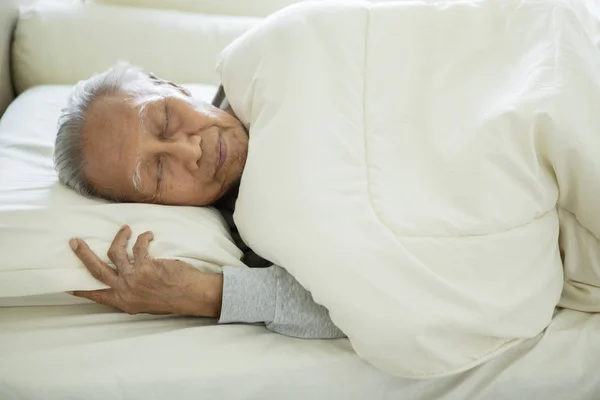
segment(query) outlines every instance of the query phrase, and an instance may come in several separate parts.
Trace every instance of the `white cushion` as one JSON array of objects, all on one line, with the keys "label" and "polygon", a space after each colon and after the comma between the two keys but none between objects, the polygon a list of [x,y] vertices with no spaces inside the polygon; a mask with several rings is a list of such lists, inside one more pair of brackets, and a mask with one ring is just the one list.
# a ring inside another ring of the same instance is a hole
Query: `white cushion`
[{"label": "white cushion", "polygon": [[94,74],[103,71],[119,60],[131,62],[172,81],[217,84],[219,80],[215,72],[216,56],[226,45],[257,22],[257,18],[217,16],[162,10],[138,9],[90,4],[47,4],[41,3],[25,9],[20,18],[15,32],[12,56],[15,87],[19,93],[35,85],[55,84],[73,84]]},{"label": "white cushion", "polygon": [[[65,106],[70,86],[45,86],[31,89],[14,101],[0,122],[0,304],[13,305],[19,303],[32,304],[32,299],[5,299],[10,297],[46,294],[75,290],[99,289],[105,287],[87,272],[69,248],[68,240],[73,237],[83,238],[104,261],[109,262],[106,252],[119,227],[126,223],[131,226],[134,236],[151,229],[156,235],[150,247],[152,256],[186,261],[207,272],[219,272],[222,265],[242,266],[240,250],[234,245],[220,213],[210,208],[176,207],[136,204],[114,204],[101,200],[84,198],[58,183],[52,163],[54,140],[60,109]],[[209,99],[215,91],[214,87],[188,85],[196,95]],[[61,303],[78,302],[73,296],[64,295],[58,298]],[[36,297],[34,303],[49,304],[44,298]],[[55,304],[56,295],[50,304]]]},{"label": "white cushion", "polygon": [[176,10],[201,13],[246,16],[254,16],[261,17],[265,16],[291,4],[304,0],[221,0],[93,0],[97,3],[136,7],[144,7]]},{"label": "white cushion", "polygon": [[240,38],[223,53],[219,69],[230,104],[250,130],[249,152],[234,218],[244,241],[259,254],[286,269],[329,310],[333,321],[347,334],[360,357],[393,374],[414,378],[441,376],[467,370],[540,333],[549,324],[563,288],[563,255],[567,281],[572,282],[564,302],[573,308],[600,311],[600,62],[600,53],[590,38],[597,37],[598,16],[560,0],[547,1],[495,0],[476,3],[450,0],[429,2],[335,3],[325,2],[292,6]]}]

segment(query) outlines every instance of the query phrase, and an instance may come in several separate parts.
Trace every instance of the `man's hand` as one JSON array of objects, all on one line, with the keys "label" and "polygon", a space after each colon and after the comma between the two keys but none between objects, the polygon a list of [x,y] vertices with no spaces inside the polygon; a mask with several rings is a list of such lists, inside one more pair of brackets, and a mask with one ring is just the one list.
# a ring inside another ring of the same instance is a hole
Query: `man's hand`
[{"label": "man's hand", "polygon": [[220,313],[223,282],[222,275],[202,273],[189,264],[179,261],[153,259],[148,252],[149,243],[153,240],[153,232],[147,232],[139,236],[133,248],[134,261],[130,261],[126,251],[131,232],[129,226],[124,226],[116,235],[108,252],[108,258],[116,265],[116,270],[100,260],[82,239],[74,239],[70,241],[70,246],[92,275],[98,280],[109,286],[109,289],[90,291],[77,291],[70,294],[91,300],[98,303],[115,307],[130,314],[144,313],[157,314],[175,314],[210,317],[218,317]]}]

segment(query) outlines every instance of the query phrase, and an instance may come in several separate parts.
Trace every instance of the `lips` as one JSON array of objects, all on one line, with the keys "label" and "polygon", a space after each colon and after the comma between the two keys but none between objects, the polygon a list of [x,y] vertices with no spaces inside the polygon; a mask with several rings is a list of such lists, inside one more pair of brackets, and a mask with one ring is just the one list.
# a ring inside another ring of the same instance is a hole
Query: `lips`
[{"label": "lips", "polygon": [[218,141],[217,152],[217,168],[220,168],[223,163],[225,162],[227,155],[227,147],[225,142],[222,137],[222,135],[219,135]]}]

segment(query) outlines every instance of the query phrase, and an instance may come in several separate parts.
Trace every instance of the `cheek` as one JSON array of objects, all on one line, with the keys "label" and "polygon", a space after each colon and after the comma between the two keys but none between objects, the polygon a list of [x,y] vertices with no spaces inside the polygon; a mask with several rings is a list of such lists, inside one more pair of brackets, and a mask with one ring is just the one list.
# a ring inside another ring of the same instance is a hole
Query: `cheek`
[{"label": "cheek", "polygon": [[244,130],[241,127],[232,131],[230,135],[230,140],[228,145],[232,147],[233,152],[237,158],[238,157],[247,153],[248,143],[248,137]]},{"label": "cheek", "polygon": [[182,195],[193,192],[197,190],[198,183],[188,172],[174,175],[170,182],[168,189],[171,193]]},{"label": "cheek", "polygon": [[[169,183],[165,187],[162,197],[164,202],[175,205],[188,205],[195,206],[204,205],[214,197],[215,193],[219,189],[211,179],[209,183],[201,176],[192,175],[187,171],[180,171],[180,174],[175,174],[169,179]],[[196,173],[202,174],[201,170]]]}]

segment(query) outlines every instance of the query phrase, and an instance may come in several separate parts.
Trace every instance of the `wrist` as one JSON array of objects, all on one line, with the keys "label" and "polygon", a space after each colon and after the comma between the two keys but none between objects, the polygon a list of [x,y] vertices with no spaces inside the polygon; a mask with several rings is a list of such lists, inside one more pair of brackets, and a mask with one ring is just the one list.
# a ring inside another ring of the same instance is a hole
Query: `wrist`
[{"label": "wrist", "polygon": [[181,296],[175,307],[174,314],[187,315],[191,316],[217,318],[220,316],[222,300],[223,284],[223,276],[220,274],[208,274],[197,271],[193,280],[188,282],[187,290],[185,290],[185,294]]},{"label": "wrist", "polygon": [[223,275],[219,274],[211,274],[206,276],[206,280],[207,286],[204,292],[203,311],[205,317],[218,318],[221,312],[223,288]]}]

